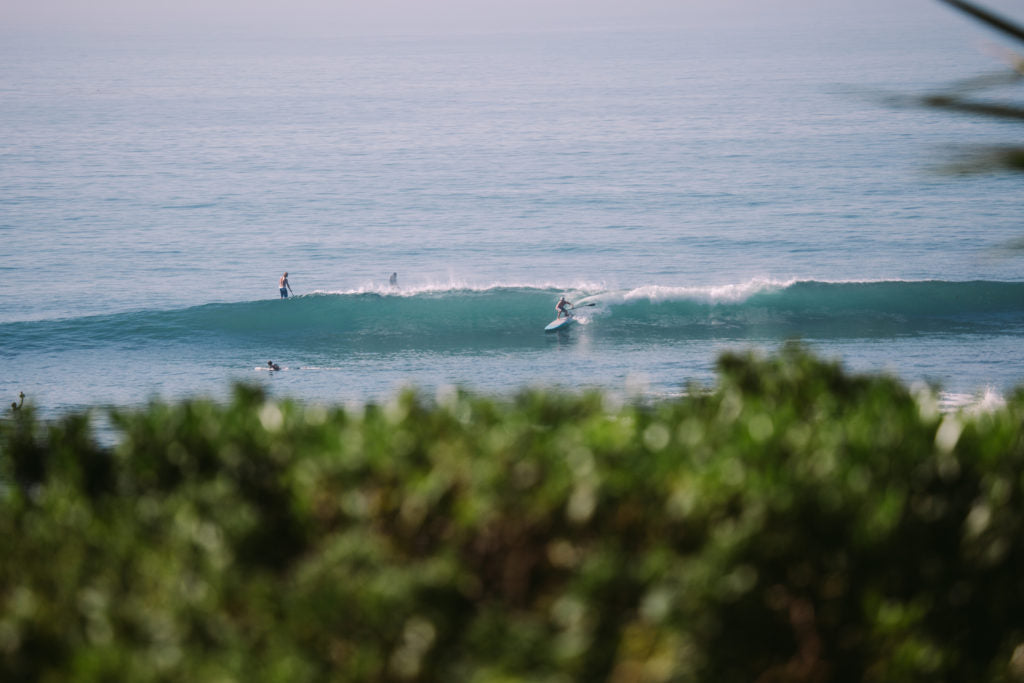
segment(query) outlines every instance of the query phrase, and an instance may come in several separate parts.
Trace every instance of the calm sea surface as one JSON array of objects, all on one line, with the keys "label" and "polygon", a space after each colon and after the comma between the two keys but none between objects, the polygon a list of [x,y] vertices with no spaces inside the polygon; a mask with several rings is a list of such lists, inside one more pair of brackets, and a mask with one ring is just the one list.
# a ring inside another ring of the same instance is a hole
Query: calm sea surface
[{"label": "calm sea surface", "polygon": [[[500,395],[534,384],[673,396],[690,381],[711,382],[716,356],[728,349],[772,350],[791,337],[855,370],[892,372],[907,381],[939,382],[952,404],[1005,393],[1024,381],[1024,176],[1010,172],[950,173],[941,169],[971,150],[1021,141],[1024,124],[893,103],[893,97],[938,92],[960,79],[1000,72],[1000,63],[978,48],[983,34],[965,19],[929,8],[922,20],[909,10],[886,20],[814,17],[765,29],[756,25],[467,36],[371,37],[118,36],[109,39],[6,35],[0,45],[0,266],[7,292],[0,307],[0,344],[6,363],[0,399],[14,401],[21,390],[49,415],[93,405],[137,405],[153,397],[226,396],[233,381],[259,382],[275,395],[327,402],[383,400],[408,383],[430,392],[453,384]],[[562,293],[579,303],[579,323],[567,335],[543,333]],[[979,94],[996,101],[1021,101],[1019,84]],[[286,270],[297,297],[279,301],[276,283]],[[289,370],[259,371],[271,359]]]}]

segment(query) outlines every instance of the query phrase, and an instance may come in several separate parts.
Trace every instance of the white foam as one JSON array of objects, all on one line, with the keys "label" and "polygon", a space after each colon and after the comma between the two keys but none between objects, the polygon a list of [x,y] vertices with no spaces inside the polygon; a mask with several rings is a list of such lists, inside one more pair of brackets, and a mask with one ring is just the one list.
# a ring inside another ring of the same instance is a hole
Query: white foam
[{"label": "white foam", "polygon": [[941,393],[939,399],[939,407],[942,412],[952,412],[961,411],[970,415],[976,415],[994,412],[1006,406],[1006,398],[996,389],[990,386],[974,394],[945,392]]},{"label": "white foam", "polygon": [[443,281],[430,281],[391,287],[387,282],[367,282],[351,288],[339,289],[318,289],[311,292],[312,295],[353,295],[376,294],[384,296],[393,296],[410,297],[426,294],[441,294],[455,292],[486,292],[503,289],[526,289],[560,291],[577,295],[604,291],[607,286],[603,283],[577,280],[570,283],[550,281],[539,282],[506,281],[476,282],[451,278]]},{"label": "white foam", "polygon": [[[695,301],[708,304],[725,303],[732,304],[741,303],[758,294],[783,290],[800,282],[811,282],[795,278],[784,279],[756,277],[743,282],[711,285],[673,285],[651,284],[620,288],[610,287],[606,282],[580,279],[572,281],[493,281],[481,282],[451,277],[443,280],[433,280],[391,287],[387,281],[371,281],[349,288],[312,290],[308,295],[354,295],[375,294],[383,296],[413,297],[418,295],[469,292],[481,293],[504,289],[521,289],[541,291],[561,292],[576,303],[620,304],[646,300],[655,303],[671,301]],[[865,284],[902,281],[886,279],[882,280],[822,280],[821,284]]]},{"label": "white foam", "polygon": [[740,303],[759,293],[780,291],[796,283],[796,279],[780,280],[764,278],[755,278],[746,282],[733,284],[681,286],[647,285],[615,291],[604,292],[585,297],[576,303],[620,304],[646,300],[653,303],[672,301],[695,301],[712,304],[717,303]]}]

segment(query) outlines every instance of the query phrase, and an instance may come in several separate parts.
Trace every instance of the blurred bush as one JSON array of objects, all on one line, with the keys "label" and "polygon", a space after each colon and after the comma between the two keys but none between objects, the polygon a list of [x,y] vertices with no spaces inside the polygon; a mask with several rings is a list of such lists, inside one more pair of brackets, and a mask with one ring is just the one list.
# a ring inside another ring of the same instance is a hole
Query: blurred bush
[{"label": "blurred bush", "polygon": [[1024,390],[995,412],[974,416],[946,414],[890,377],[856,377],[791,345],[775,356],[725,355],[714,388],[691,387],[685,398],[648,405],[613,405],[600,395],[530,391],[506,402],[458,393],[436,405],[408,392],[386,405],[344,410],[269,399],[254,388],[238,387],[229,406],[200,400],[114,412],[121,439],[112,449],[95,445],[86,414],[44,424],[27,405],[0,423],[0,681],[704,681],[1019,680],[1024,669]]}]

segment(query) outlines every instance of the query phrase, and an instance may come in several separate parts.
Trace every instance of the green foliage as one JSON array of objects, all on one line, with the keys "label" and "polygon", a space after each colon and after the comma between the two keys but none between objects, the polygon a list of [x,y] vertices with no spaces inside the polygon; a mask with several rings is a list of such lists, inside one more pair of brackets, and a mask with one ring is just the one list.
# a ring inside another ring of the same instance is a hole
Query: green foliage
[{"label": "green foliage", "polygon": [[347,411],[269,399],[255,389],[238,387],[229,406],[198,400],[113,414],[121,439],[113,449],[95,445],[86,414],[44,425],[27,405],[0,422],[0,681],[641,681],[1018,680],[1024,665],[1024,391],[992,414],[943,414],[889,377],[854,377],[792,345],[773,358],[729,354],[720,360],[718,385],[651,406],[613,406],[597,393],[574,396],[532,390],[506,402],[458,393],[433,405],[408,392],[388,404]]}]

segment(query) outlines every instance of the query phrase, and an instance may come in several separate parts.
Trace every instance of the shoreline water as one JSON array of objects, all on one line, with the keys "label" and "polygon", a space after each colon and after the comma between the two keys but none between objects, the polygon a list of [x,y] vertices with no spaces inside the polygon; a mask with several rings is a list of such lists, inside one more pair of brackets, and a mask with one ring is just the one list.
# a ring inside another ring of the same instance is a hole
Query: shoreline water
[{"label": "shoreline water", "polygon": [[[251,368],[258,380],[238,378],[214,391],[206,389],[179,395],[149,396],[145,400],[118,404],[103,400],[97,395],[95,402],[81,405],[64,405],[57,409],[36,403],[31,395],[23,396],[17,408],[4,408],[0,413],[0,420],[8,423],[17,418],[20,410],[31,412],[39,420],[56,424],[74,416],[87,417],[92,436],[100,447],[113,448],[122,442],[125,434],[111,419],[114,414],[147,412],[156,404],[169,405],[208,401],[226,407],[239,387],[248,387],[265,393],[269,401],[294,403],[304,409],[329,411],[340,408],[360,414],[370,407],[388,408],[411,392],[418,401],[430,406],[444,406],[460,395],[505,404],[513,403],[518,397],[538,391],[572,400],[588,394],[598,394],[609,411],[619,410],[623,405],[645,406],[650,410],[690,399],[694,388],[701,394],[718,391],[718,374],[712,366],[704,382],[693,380],[694,387],[671,390],[652,390],[649,376],[641,372],[626,377],[621,386],[600,385],[575,387],[557,383],[535,383],[489,390],[463,385],[440,383],[434,386],[402,382],[389,391],[375,395],[332,399],[304,397],[294,381],[283,390],[273,385],[282,376],[317,374],[344,376],[346,367],[287,366],[272,370],[264,365]],[[1013,386],[1006,394],[989,385],[971,393],[945,391],[935,384],[918,380],[909,382],[890,372],[878,370],[853,371],[839,359],[834,359],[849,378],[860,377],[891,380],[914,396],[922,414],[956,415],[963,414],[970,419],[1006,409],[1009,393],[1024,391],[1024,382]],[[756,357],[778,357],[790,341],[770,351],[755,347],[723,349],[722,354],[751,353]],[[812,347],[798,342],[801,347],[813,354]],[[818,362],[830,362],[825,357]]]}]

